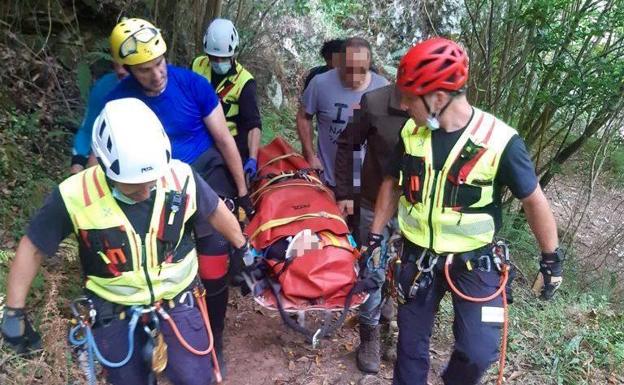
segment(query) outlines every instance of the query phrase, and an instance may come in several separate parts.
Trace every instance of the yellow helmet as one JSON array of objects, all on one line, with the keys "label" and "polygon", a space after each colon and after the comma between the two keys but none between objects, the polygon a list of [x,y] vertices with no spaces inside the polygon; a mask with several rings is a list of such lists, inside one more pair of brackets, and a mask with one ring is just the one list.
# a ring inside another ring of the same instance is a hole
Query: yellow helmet
[{"label": "yellow helmet", "polygon": [[117,63],[125,65],[134,65],[144,63],[159,57],[165,53],[167,48],[164,40],[159,30],[151,23],[142,19],[134,18],[123,20],[114,27],[109,39],[113,58]]}]

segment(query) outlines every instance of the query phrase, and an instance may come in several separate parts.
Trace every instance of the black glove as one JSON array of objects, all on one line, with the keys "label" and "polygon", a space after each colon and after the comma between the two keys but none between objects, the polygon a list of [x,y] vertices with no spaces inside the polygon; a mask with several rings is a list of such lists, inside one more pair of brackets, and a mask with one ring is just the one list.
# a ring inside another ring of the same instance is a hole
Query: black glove
[{"label": "black glove", "polygon": [[353,289],[354,294],[365,292],[371,292],[375,291],[381,287],[376,281],[370,274],[366,268],[365,270],[361,270],[358,279],[355,283]]},{"label": "black glove", "polygon": [[247,219],[251,219],[255,213],[255,210],[249,194],[246,194],[246,195],[238,197],[235,200],[236,205],[239,207],[243,208],[244,212],[247,217]]},{"label": "black glove", "polygon": [[246,241],[244,245],[240,248],[232,247],[232,250],[230,254],[229,275],[230,275],[232,282],[235,286],[239,286],[246,282],[244,280],[241,273],[245,271],[247,267],[252,266],[254,261],[254,256],[251,250],[250,250],[248,241]]},{"label": "black glove", "polygon": [[6,306],[4,313],[1,328],[1,333],[8,346],[14,350],[19,354],[25,354],[42,349],[41,339],[40,335],[35,331],[27,318],[23,308],[13,308]]},{"label": "black glove", "polygon": [[554,253],[542,253],[542,258],[540,262],[540,273],[542,274],[544,281],[544,285],[541,291],[540,298],[547,300],[551,299],[554,295],[555,291],[558,289],[562,282],[563,262],[565,258],[565,254],[561,248],[557,248]]}]

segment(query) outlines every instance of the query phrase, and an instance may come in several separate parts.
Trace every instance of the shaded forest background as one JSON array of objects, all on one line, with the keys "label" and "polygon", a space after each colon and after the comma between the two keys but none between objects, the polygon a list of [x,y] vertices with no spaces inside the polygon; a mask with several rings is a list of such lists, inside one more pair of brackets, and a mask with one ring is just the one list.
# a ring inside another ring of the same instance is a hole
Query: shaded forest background
[{"label": "shaded forest background", "polygon": [[[169,48],[168,61],[184,67],[200,54],[203,33],[210,20],[217,15],[233,19],[241,36],[239,59],[257,78],[264,126],[263,141],[278,135],[294,140],[294,115],[306,70],[323,62],[318,53],[324,39],[362,35],[373,44],[375,65],[390,79],[394,77],[398,60],[411,45],[425,37],[442,34],[464,43],[471,57],[468,97],[473,104],[496,115],[518,129],[531,151],[543,187],[548,191],[560,191],[562,183],[569,188],[562,193],[567,209],[559,218],[560,237],[569,250],[566,281],[561,300],[551,310],[518,307],[517,319],[543,341],[568,340],[561,354],[544,348],[544,353],[521,355],[522,347],[537,342],[520,334],[516,336],[518,360],[533,370],[551,374],[556,383],[589,383],[600,372],[601,383],[623,383],[624,339],[622,332],[622,278],[624,274],[624,201],[617,195],[600,203],[613,215],[583,242],[588,222],[601,221],[592,205],[600,191],[621,191],[624,186],[624,0],[373,0],[366,2],[346,0],[228,0],[5,0],[0,3],[0,173],[0,283],[5,276],[7,263],[30,215],[40,205],[49,189],[68,175],[72,134],[79,124],[93,78],[107,68],[109,32],[121,16],[146,18],[161,28]],[[502,234],[514,242],[521,273],[519,287],[525,289],[534,270],[537,251],[513,200],[508,200],[509,220]],[[57,281],[61,299],[40,294],[35,303],[47,303],[46,320],[64,312],[64,300],[78,289],[60,277],[67,273],[77,274],[75,265],[65,264],[50,268],[46,280],[38,281],[41,288]],[[64,380],[72,376],[66,365],[51,369],[50,362],[67,360],[67,351],[56,341],[56,354],[41,359],[38,368]],[[572,337],[565,333],[567,305],[576,301],[584,318],[573,329]],[[32,375],[31,382],[42,378],[42,372],[27,370],[29,363],[5,359],[12,365],[0,369],[0,384],[7,367],[18,367]],[[60,253],[71,260],[73,251],[71,244]],[[538,321],[556,325],[546,332]]]}]

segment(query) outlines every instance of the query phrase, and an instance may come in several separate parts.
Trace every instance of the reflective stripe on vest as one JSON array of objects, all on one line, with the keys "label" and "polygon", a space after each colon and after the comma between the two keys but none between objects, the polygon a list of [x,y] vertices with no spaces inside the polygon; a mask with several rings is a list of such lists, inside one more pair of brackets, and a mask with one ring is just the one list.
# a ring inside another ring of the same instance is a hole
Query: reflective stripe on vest
[{"label": "reflective stripe on vest", "polygon": [[[156,300],[172,298],[191,284],[197,273],[197,254],[191,236],[191,230],[185,226],[196,210],[196,186],[190,166],[172,159],[170,169],[157,183],[152,214],[147,234],[138,234],[115,200],[107,184],[105,175],[100,166],[91,167],[67,179],[58,186],[80,244],[80,257],[83,270],[86,276],[86,288],[102,298],[114,303],[125,305],[149,304]],[[181,191],[188,177],[186,205],[180,209],[181,223],[179,234],[173,233],[173,242],[164,242],[159,234],[162,225],[173,218],[165,218],[166,194],[175,191]]]},{"label": "reflective stripe on vest", "polygon": [[[222,104],[228,127],[233,136],[238,134],[235,118],[239,113],[239,100],[242,90],[247,82],[254,77],[239,63],[235,60],[235,73],[225,77],[221,81],[218,85],[214,86]],[[208,56],[203,55],[194,59],[192,66],[192,70],[208,79],[211,83],[212,70]]]},{"label": "reflective stripe on vest", "polygon": [[517,132],[490,114],[475,108],[474,117],[450,152],[441,170],[433,170],[431,131],[424,127],[417,127],[413,120],[408,120],[402,130],[401,134],[405,147],[399,182],[403,189],[399,202],[398,219],[403,235],[412,242],[422,247],[431,249],[438,253],[461,252],[473,250],[492,242],[495,231],[495,223],[491,211],[494,200],[494,183],[502,154],[509,141]]}]

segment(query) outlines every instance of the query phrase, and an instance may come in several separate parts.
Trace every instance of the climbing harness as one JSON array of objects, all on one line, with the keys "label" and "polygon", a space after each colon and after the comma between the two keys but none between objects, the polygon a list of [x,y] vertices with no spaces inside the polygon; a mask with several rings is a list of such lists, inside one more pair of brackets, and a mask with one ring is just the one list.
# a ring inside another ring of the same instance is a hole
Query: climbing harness
[{"label": "climbing harness", "polygon": [[[88,364],[90,372],[88,376],[90,385],[95,385],[96,381],[95,366],[94,358],[107,367],[117,368],[121,367],[128,363],[134,352],[134,335],[140,315],[146,312],[151,312],[153,309],[134,306],[130,308],[131,318],[129,322],[128,339],[128,351],[125,358],[118,362],[112,362],[103,357],[96,344],[91,328],[95,321],[97,313],[91,300],[83,296],[72,301],[70,307],[77,325],[71,328],[69,334],[69,340],[71,344],[77,347],[86,345]],[[86,304],[88,311],[88,317],[80,313],[79,306]]]},{"label": "climbing harness", "polygon": [[143,329],[150,338],[144,349],[144,358],[148,358],[151,364],[150,383],[155,383],[155,374],[162,372],[167,364],[167,346],[160,331],[160,322],[158,316],[168,324],[181,345],[191,353],[202,356],[212,354],[216,383],[222,382],[222,376],[213,343],[213,337],[205,299],[206,290],[195,287],[192,292],[186,291],[180,297],[179,303],[188,303],[187,306],[193,307],[197,304],[209,337],[209,346],[204,350],[198,350],[193,347],[184,339],[174,321],[165,309],[167,304],[170,309],[176,305],[174,300],[156,302],[153,306],[132,306],[125,312],[119,314],[120,320],[130,315],[128,334],[128,351],[124,359],[118,362],[113,362],[103,357],[97,346],[92,330],[93,326],[96,322],[97,312],[92,301],[84,296],[79,297],[73,301],[70,306],[74,319],[72,321],[75,325],[70,329],[69,340],[72,345],[85,348],[87,353],[88,369],[87,377],[89,385],[96,385],[95,360],[99,361],[102,365],[113,368],[118,368],[126,365],[134,354],[134,336],[139,321],[143,320]]},{"label": "climbing harness", "polygon": [[[499,288],[491,295],[484,297],[475,297],[469,296],[461,292],[454,284],[450,276],[450,267],[453,261],[454,254],[447,255],[444,267],[444,274],[447,282],[451,290],[459,297],[467,301],[478,303],[487,302],[501,296],[503,304],[503,310],[504,314],[501,347],[501,353],[499,363],[499,373],[497,381],[497,385],[501,385],[504,379],[504,372],[506,356],[508,328],[508,308],[506,291],[506,287],[509,277],[510,264],[508,246],[502,241],[497,241],[493,246],[492,250],[493,254],[492,259],[494,265],[501,275],[500,284]],[[467,260],[467,269],[472,270],[471,264]]]}]

